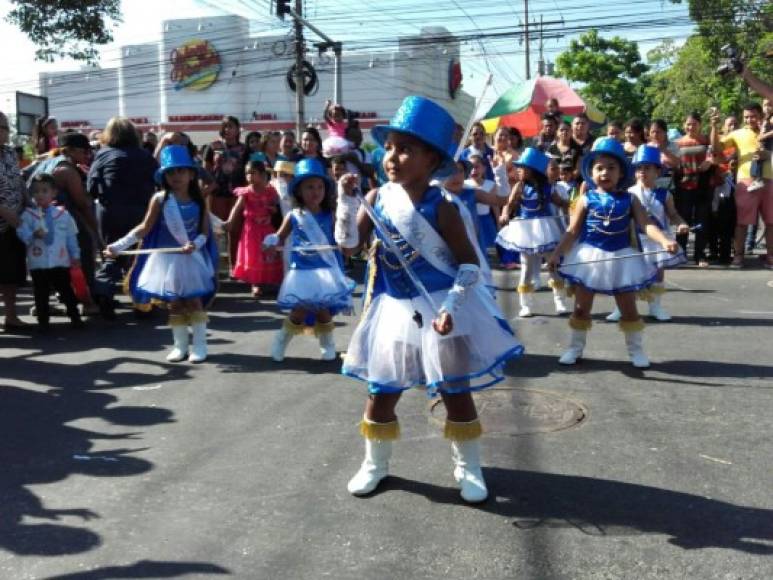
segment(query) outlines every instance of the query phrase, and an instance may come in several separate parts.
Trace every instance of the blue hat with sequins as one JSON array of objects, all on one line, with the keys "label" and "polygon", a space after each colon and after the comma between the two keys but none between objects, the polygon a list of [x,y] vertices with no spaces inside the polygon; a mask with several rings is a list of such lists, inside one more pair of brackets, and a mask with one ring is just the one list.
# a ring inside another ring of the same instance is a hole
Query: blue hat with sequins
[{"label": "blue hat with sequins", "polygon": [[163,174],[171,169],[180,168],[188,168],[194,170],[198,174],[201,168],[195,163],[191,157],[187,147],[180,145],[168,145],[161,150],[159,157],[159,167],[155,173],[155,181],[160,184],[162,183]]},{"label": "blue hat with sequins", "polygon": [[513,162],[513,166],[527,168],[538,173],[543,177],[547,177],[547,170],[549,162],[549,157],[541,151],[530,147],[525,149],[519,159]]},{"label": "blue hat with sequins", "polygon": [[372,128],[371,135],[376,142],[383,147],[390,132],[397,132],[412,136],[429,146],[441,156],[441,165],[432,176],[438,178],[445,178],[455,171],[453,157],[448,151],[453,144],[453,137],[455,129],[455,122],[453,118],[443,107],[428,99],[418,96],[408,96],[404,100],[388,125],[380,125]]},{"label": "blue hat with sequins", "polygon": [[584,180],[588,183],[594,186],[596,185],[592,178],[591,168],[596,158],[601,155],[608,155],[618,160],[621,166],[621,179],[617,186],[621,186],[630,181],[632,177],[632,169],[629,163],[624,149],[621,143],[616,139],[612,137],[606,137],[597,140],[593,145],[592,150],[583,157],[581,169],[581,173]]},{"label": "blue hat with sequins", "polygon": [[653,165],[659,168],[662,167],[661,156],[660,150],[656,147],[648,145],[640,145],[637,149],[634,155],[631,163],[634,169],[641,165],[648,164]]},{"label": "blue hat with sequins", "polygon": [[298,195],[297,188],[304,180],[314,177],[321,178],[325,185],[326,196],[332,195],[334,187],[322,162],[315,158],[303,158],[296,163],[294,176],[290,184],[289,189],[291,195]]}]

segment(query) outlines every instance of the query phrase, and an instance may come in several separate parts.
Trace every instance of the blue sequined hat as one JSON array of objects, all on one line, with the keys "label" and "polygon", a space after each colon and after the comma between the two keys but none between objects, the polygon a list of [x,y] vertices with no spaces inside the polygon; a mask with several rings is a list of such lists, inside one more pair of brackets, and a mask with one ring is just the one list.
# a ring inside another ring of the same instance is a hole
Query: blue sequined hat
[{"label": "blue sequined hat", "polygon": [[333,193],[334,185],[321,161],[315,158],[305,158],[298,161],[295,165],[295,171],[294,176],[290,184],[289,189],[291,195],[297,196],[298,192],[296,190],[301,183],[308,178],[317,177],[322,179],[325,185],[326,195],[331,196]]},{"label": "blue sequined hat", "polygon": [[453,137],[456,125],[454,119],[444,108],[430,100],[419,96],[408,96],[404,100],[388,125],[381,125],[371,128],[371,135],[378,144],[383,147],[390,132],[397,132],[409,135],[418,139],[441,155],[441,165],[432,176],[442,179],[449,176],[454,170],[453,156],[448,152],[453,143]]},{"label": "blue sequined hat", "polygon": [[191,157],[187,147],[179,145],[168,145],[161,150],[159,157],[159,167],[155,173],[155,180],[159,185],[163,182],[162,178],[164,173],[169,170],[177,168],[188,168],[194,170],[198,174],[200,170]]},{"label": "blue sequined hat", "polygon": [[639,165],[648,164],[653,165],[659,168],[662,167],[661,156],[660,150],[656,147],[648,145],[640,145],[637,149],[633,157],[632,166],[635,170]]},{"label": "blue sequined hat", "polygon": [[608,155],[618,160],[621,165],[621,178],[618,187],[623,186],[631,180],[632,176],[632,169],[629,163],[622,144],[616,139],[612,137],[606,137],[600,139],[595,142],[591,151],[583,157],[581,171],[584,180],[590,185],[595,186],[592,176],[591,170],[594,160],[600,155]]},{"label": "blue sequined hat", "polygon": [[547,177],[547,170],[549,162],[549,157],[541,151],[530,147],[525,149],[519,159],[513,162],[513,166],[527,168],[538,173],[545,178]]}]

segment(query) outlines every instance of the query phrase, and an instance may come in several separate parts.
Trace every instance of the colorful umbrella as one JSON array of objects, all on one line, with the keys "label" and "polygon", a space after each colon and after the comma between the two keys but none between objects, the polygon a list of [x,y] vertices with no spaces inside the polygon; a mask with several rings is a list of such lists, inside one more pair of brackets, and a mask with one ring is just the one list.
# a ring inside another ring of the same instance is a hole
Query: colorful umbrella
[{"label": "colorful umbrella", "polygon": [[484,117],[483,124],[488,134],[500,126],[517,127],[525,138],[537,135],[540,128],[541,115],[546,111],[545,104],[549,98],[556,98],[559,104],[559,108],[565,115],[572,116],[585,111],[594,123],[603,123],[605,118],[603,114],[594,108],[585,104],[582,100],[566,82],[552,77],[541,76],[510,88],[500,97]]}]

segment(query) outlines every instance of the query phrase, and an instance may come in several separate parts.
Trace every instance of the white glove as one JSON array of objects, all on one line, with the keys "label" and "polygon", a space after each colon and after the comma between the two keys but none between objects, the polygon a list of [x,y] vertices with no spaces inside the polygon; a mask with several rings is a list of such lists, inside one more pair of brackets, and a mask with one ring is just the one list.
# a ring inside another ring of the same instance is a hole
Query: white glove
[{"label": "white glove", "polygon": [[469,264],[465,263],[460,265],[455,278],[454,283],[440,307],[440,312],[444,311],[452,315],[458,310],[463,303],[469,290],[473,288],[478,281],[480,274],[480,267],[475,264]]},{"label": "white glove", "polygon": [[134,245],[139,241],[134,231],[130,231],[127,235],[107,246],[109,250],[112,254],[118,254]]},{"label": "white glove", "polygon": [[193,243],[196,249],[197,250],[201,250],[203,248],[207,241],[207,237],[203,234],[198,234],[194,239],[192,243]]},{"label": "white glove", "polygon": [[280,244],[280,238],[276,233],[272,233],[265,236],[262,245],[264,249],[272,248]]},{"label": "white glove", "polygon": [[497,195],[501,197],[508,197],[510,193],[510,189],[507,171],[507,164],[502,163],[493,169],[495,182],[497,186]]}]

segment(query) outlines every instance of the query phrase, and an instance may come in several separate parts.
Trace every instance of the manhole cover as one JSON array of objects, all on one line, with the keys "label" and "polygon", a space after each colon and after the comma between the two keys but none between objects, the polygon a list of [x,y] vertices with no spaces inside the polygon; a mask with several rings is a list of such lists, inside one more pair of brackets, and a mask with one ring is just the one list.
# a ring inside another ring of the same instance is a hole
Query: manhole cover
[{"label": "manhole cover", "polygon": [[[486,433],[510,436],[561,431],[578,426],[588,415],[587,409],[579,403],[556,393],[534,390],[501,387],[488,389],[473,395]],[[445,408],[440,399],[431,404],[431,421],[442,426],[446,417]]]}]

